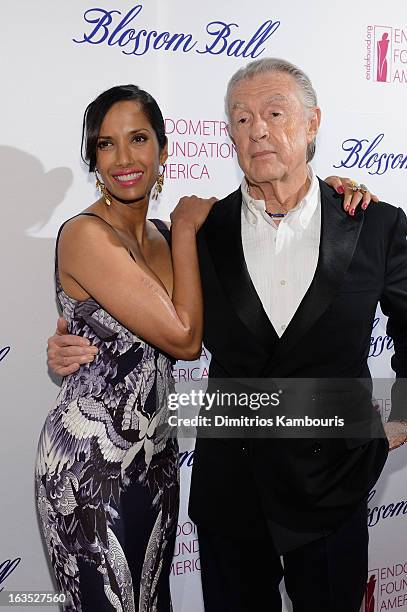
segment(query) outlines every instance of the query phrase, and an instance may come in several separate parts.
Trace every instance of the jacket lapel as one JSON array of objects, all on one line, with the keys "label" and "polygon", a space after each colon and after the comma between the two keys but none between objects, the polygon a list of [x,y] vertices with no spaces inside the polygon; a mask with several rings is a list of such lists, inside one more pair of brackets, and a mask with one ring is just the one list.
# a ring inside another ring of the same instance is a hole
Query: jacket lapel
[{"label": "jacket lapel", "polygon": [[363,222],[364,214],[359,207],[354,217],[349,216],[342,208],[342,198],[335,193],[327,184],[320,180],[321,198],[321,233],[319,255],[316,272],[309,288],[287,328],[281,337],[272,356],[273,374],[276,369],[285,368],[282,361],[301,339],[304,334],[314,325],[327,309],[341,285],[353,257]]},{"label": "jacket lapel", "polygon": [[223,288],[228,295],[230,302],[242,322],[264,350],[270,354],[278,336],[265,311],[248,272],[244,256],[241,234],[241,208],[242,200],[240,188],[219,204],[217,213],[205,228],[206,241]]}]

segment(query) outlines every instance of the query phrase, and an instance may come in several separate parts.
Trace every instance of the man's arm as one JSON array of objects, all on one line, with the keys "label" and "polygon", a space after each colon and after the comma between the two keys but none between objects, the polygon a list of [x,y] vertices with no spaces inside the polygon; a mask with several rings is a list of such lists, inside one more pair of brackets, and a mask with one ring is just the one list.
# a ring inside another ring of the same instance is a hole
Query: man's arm
[{"label": "man's arm", "polygon": [[97,348],[91,345],[88,339],[84,337],[75,335],[69,335],[67,332],[67,322],[63,317],[59,317],[55,334],[48,340],[47,352],[48,358],[48,367],[56,374],[62,376],[66,376],[78,370],[81,364],[92,362],[94,357],[98,352]]},{"label": "man's arm", "polygon": [[391,361],[392,367],[396,374],[396,380],[392,388],[392,406],[390,415],[385,429],[389,439],[390,449],[396,448],[407,441],[407,219],[405,213],[399,208],[389,245],[384,288],[380,302],[383,313],[388,317],[387,334],[393,338],[395,351]]}]

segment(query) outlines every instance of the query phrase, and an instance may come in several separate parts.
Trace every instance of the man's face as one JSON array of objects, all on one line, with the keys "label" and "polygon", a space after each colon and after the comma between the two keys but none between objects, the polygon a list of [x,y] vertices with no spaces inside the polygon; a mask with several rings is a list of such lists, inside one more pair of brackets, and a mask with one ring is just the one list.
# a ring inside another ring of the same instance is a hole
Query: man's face
[{"label": "man's face", "polygon": [[229,102],[230,123],[229,128],[230,135],[236,147],[240,167],[249,181],[255,185],[276,180],[285,180],[299,170],[305,170],[307,145],[313,140],[319,127],[320,117],[320,108],[310,111],[304,107],[299,87],[293,77],[283,72],[270,72],[245,79],[237,83],[232,90]]}]

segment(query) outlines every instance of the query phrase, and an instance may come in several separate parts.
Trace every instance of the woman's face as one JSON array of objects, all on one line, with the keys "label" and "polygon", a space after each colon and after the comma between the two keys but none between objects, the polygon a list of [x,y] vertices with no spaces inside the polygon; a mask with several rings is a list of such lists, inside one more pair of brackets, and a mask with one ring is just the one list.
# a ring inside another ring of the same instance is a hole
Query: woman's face
[{"label": "woman's face", "polygon": [[167,147],[160,150],[155,132],[146,116],[137,102],[133,101],[121,101],[114,104],[106,114],[101,125],[97,143],[96,165],[103,181],[112,195],[124,200],[134,201],[143,199],[149,194],[157,178],[159,170],[159,165],[165,163],[167,156]]}]

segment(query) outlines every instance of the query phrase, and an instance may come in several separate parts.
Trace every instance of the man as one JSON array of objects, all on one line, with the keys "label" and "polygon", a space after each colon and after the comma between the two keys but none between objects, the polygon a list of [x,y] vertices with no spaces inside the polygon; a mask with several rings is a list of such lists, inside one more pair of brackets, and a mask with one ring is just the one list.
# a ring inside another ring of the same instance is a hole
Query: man
[{"label": "man", "polygon": [[[239,189],[215,205],[199,234],[199,249],[205,308],[205,345],[212,354],[210,377],[219,379],[278,378],[370,378],[367,359],[372,324],[378,301],[389,318],[388,331],[396,343],[393,364],[397,377],[407,377],[407,224],[404,212],[385,203],[349,216],[343,211],[339,194],[317,179],[308,165],[313,156],[320,119],[315,93],[306,74],[284,60],[266,59],[253,62],[233,75],[227,90],[226,103],[230,135],[236,147],[239,163],[245,177]],[[384,439],[252,439],[197,439],[191,487],[190,514],[198,526],[205,608],[206,612],[249,612],[282,610],[279,586],[282,575],[295,612],[358,612],[367,578],[367,493],[377,479],[387,458],[388,442]],[[393,422],[387,429],[392,448],[405,442],[407,425]],[[392,420],[403,417],[392,410]],[[57,342],[49,344],[55,355]]]}]

